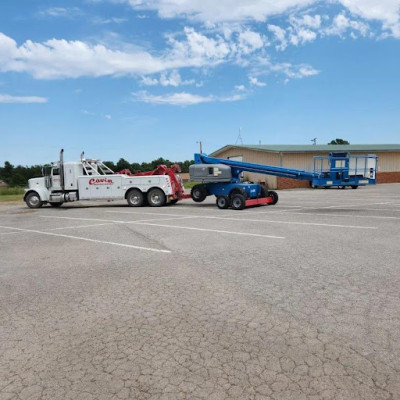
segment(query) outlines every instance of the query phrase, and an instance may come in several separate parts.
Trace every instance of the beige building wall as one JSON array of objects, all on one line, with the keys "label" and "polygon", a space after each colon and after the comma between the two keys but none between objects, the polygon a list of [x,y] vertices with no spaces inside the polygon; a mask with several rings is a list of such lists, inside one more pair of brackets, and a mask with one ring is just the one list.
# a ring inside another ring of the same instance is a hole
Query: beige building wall
[{"label": "beige building wall", "polygon": [[[279,165],[279,154],[267,152],[256,151],[248,149],[229,149],[214,155],[214,157],[221,158],[237,157],[240,156],[243,158],[243,161],[252,163],[272,165]],[[277,179],[273,176],[262,174],[258,174],[245,172],[244,175],[245,179],[256,182],[266,182],[270,188],[276,188],[277,184]]]}]

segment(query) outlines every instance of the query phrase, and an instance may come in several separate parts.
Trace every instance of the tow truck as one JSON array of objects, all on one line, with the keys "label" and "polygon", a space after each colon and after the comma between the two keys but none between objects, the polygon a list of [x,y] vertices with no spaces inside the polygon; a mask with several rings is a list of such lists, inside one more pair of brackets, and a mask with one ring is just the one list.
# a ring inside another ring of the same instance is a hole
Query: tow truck
[{"label": "tow truck", "polygon": [[180,170],[178,165],[170,166],[160,165],[152,171],[133,174],[128,169],[115,173],[106,165],[98,159],[85,158],[83,152],[79,162],[64,162],[63,154],[65,150],[61,149],[59,161],[51,163],[50,167],[44,167],[42,171],[42,177],[29,179],[29,188],[25,190],[24,200],[29,208],[39,208],[46,203],[54,207],[58,207],[67,202],[86,200],[118,200],[125,199],[131,207],[137,207],[147,204],[154,207],[158,207],[168,204],[173,204],[184,198],[189,198],[190,194],[185,194],[182,179],[178,174]]}]

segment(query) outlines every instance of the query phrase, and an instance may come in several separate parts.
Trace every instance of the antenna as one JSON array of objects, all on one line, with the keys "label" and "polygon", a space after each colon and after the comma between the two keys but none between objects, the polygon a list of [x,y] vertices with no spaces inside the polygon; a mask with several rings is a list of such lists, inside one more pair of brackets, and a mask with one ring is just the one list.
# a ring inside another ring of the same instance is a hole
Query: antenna
[{"label": "antenna", "polygon": [[242,128],[240,126],[239,131],[239,133],[237,138],[235,144],[238,144],[239,141],[241,145],[243,145],[243,141],[242,139],[241,132]]},{"label": "antenna", "polygon": [[317,138],[316,137],[312,139],[311,140],[312,144],[315,145],[317,144]]}]

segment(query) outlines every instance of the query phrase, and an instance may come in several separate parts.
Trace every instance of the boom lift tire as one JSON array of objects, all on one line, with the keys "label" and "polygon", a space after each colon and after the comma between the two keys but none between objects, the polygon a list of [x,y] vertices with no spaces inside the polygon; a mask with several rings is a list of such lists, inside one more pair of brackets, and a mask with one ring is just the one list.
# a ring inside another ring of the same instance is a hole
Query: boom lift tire
[{"label": "boom lift tire", "polygon": [[192,199],[196,202],[200,202],[204,201],[207,196],[207,189],[202,185],[196,185],[192,188],[191,193],[191,195]]},{"label": "boom lift tire", "polygon": [[232,197],[232,201],[231,205],[232,209],[237,210],[241,210],[245,208],[246,201],[244,196],[241,194],[236,194]]},{"label": "boom lift tire", "polygon": [[274,205],[278,202],[279,197],[277,193],[274,191],[269,191],[268,194],[272,197],[273,201],[271,204]]},{"label": "boom lift tire", "polygon": [[357,189],[358,187],[358,185],[352,185],[351,188],[353,189]]},{"label": "boom lift tire", "polygon": [[144,201],[144,196],[142,192],[138,189],[131,189],[127,194],[126,198],[129,205],[129,206],[134,207],[139,207],[143,205]]},{"label": "boom lift tire", "polygon": [[230,202],[229,197],[224,195],[217,196],[216,203],[219,209],[227,209],[229,206]]},{"label": "boom lift tire", "polygon": [[29,208],[38,208],[42,207],[43,203],[40,198],[39,194],[35,192],[30,192],[26,197],[25,201]]},{"label": "boom lift tire", "polygon": [[160,207],[164,205],[166,201],[166,198],[164,193],[161,189],[157,188],[153,188],[148,192],[147,197],[148,202],[151,207]]}]

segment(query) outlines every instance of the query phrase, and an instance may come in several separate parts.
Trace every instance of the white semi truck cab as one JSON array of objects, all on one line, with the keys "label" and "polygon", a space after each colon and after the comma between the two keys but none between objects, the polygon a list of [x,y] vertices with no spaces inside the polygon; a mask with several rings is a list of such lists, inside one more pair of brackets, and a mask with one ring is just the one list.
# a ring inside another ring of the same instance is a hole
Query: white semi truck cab
[{"label": "white semi truck cab", "polygon": [[38,208],[47,203],[54,207],[58,207],[67,202],[82,200],[117,200],[126,199],[129,205],[135,207],[141,206],[147,203],[151,206],[161,206],[170,202],[174,203],[185,196],[182,181],[172,168],[160,166],[154,171],[138,174],[115,173],[98,159],[86,159],[82,153],[80,162],[64,162],[62,149],[60,154],[60,160],[43,169],[43,177],[29,179],[29,187],[25,191],[24,200],[29,208]]}]

